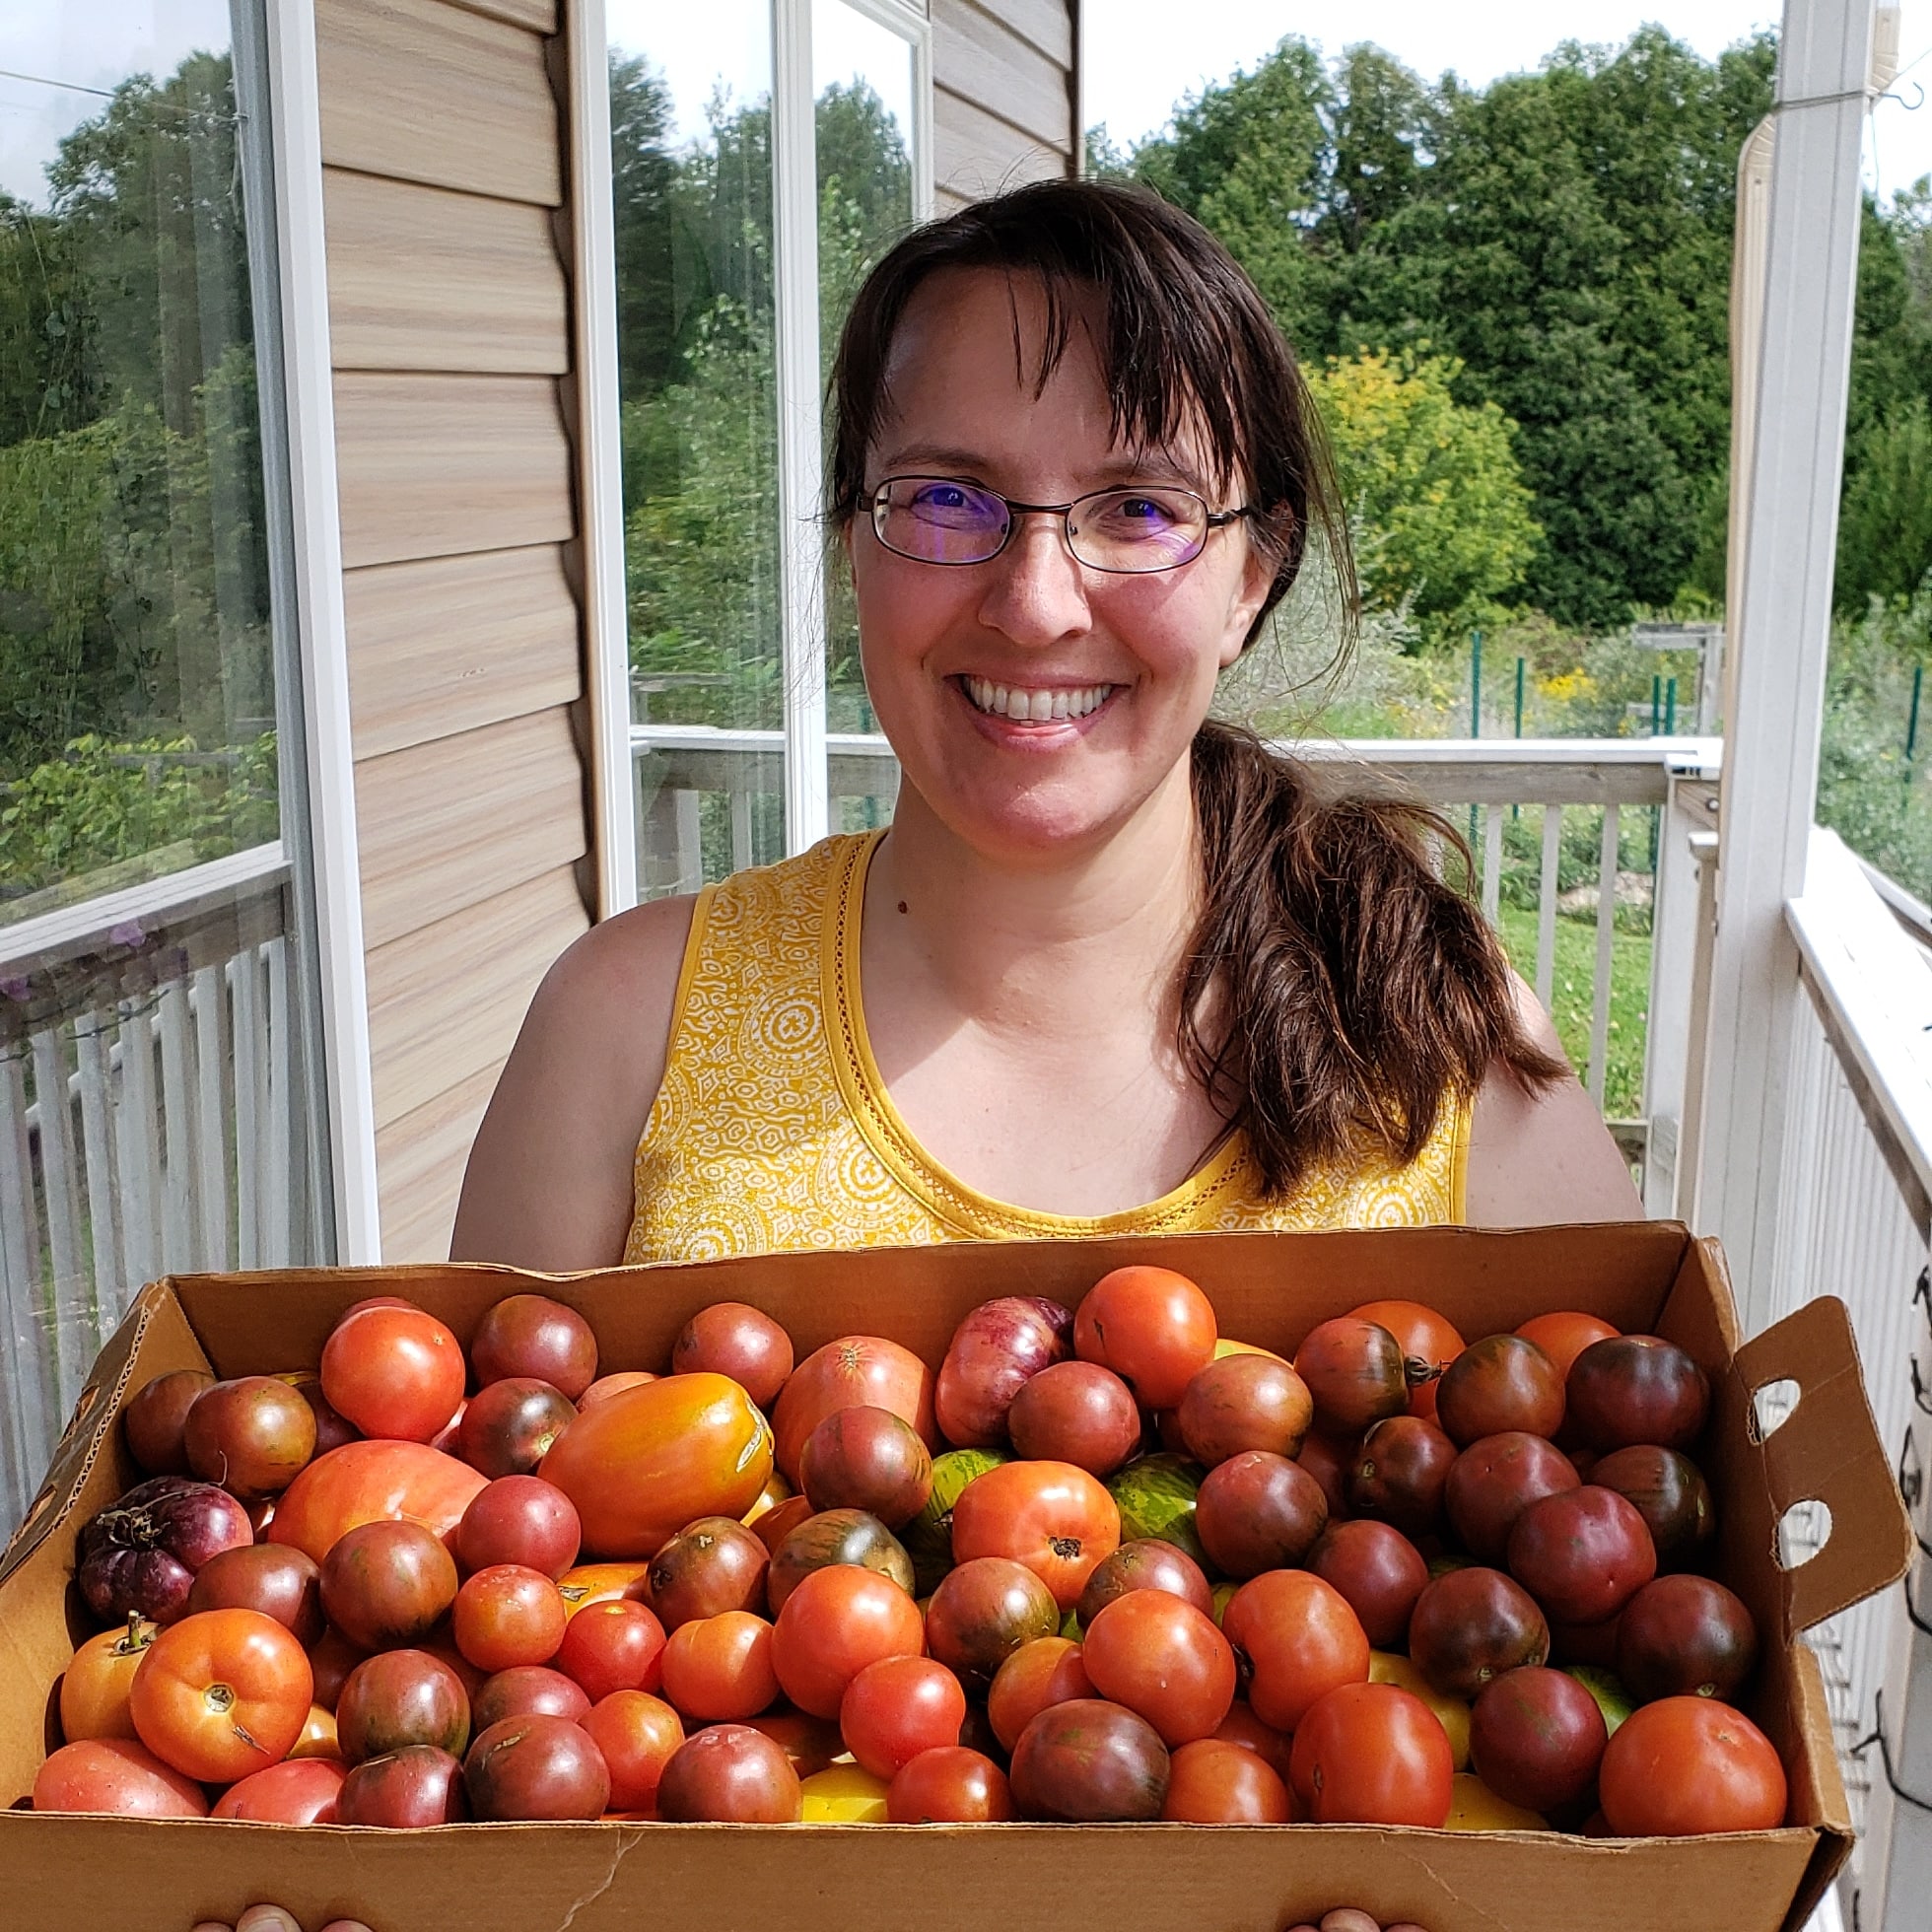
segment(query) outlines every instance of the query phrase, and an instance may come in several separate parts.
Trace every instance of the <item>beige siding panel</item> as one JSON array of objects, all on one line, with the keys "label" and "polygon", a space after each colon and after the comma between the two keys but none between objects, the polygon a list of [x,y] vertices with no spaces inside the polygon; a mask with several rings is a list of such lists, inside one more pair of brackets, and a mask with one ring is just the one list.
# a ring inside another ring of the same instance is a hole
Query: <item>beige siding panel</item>
[{"label": "beige siding panel", "polygon": [[558,25],[557,0],[453,0],[454,4],[468,11],[546,34],[556,33]]},{"label": "beige siding panel", "polygon": [[528,880],[484,902],[368,953],[367,966],[376,1119],[380,1132],[503,1060],[509,1051],[543,974],[589,924],[570,868]]},{"label": "beige siding panel", "polygon": [[552,710],[367,760],[357,766],[356,790],[366,946],[373,950],[533,878],[569,865],[587,851],[581,765],[566,713]]},{"label": "beige siding panel", "polygon": [[[1025,38],[1063,69],[1070,70],[1074,63],[1074,27],[1068,0],[975,0],[978,7]],[[932,10],[935,18],[949,12],[960,0],[938,0]]]},{"label": "beige siding panel", "polygon": [[316,27],[322,157],[325,164],[473,192],[556,206],[563,200],[560,120],[545,65],[543,40],[526,29],[436,0],[316,0]]},{"label": "beige siding panel", "polygon": [[934,87],[934,178],[941,188],[971,200],[1040,178],[1063,177],[1069,172],[1067,157],[947,90]]},{"label": "beige siding panel", "polygon": [[354,752],[359,761],[569,703],[583,693],[578,617],[559,546],[542,546],[353,570],[343,576]]},{"label": "beige siding panel", "polygon": [[570,366],[567,287],[547,209],[330,168],[324,173],[331,354],[335,369],[563,374]]},{"label": "beige siding panel", "polygon": [[389,1264],[446,1261],[468,1152],[501,1071],[502,1061],[491,1064],[380,1131],[376,1137],[383,1261]]},{"label": "beige siding panel", "polygon": [[1068,71],[974,6],[951,0],[951,4],[935,6],[932,24],[932,61],[935,86],[964,97],[1041,141],[1070,154],[1072,117]]},{"label": "beige siding panel", "polygon": [[572,457],[555,380],[538,377],[478,377],[346,372],[334,383],[342,552],[345,568],[564,540],[573,534]]}]

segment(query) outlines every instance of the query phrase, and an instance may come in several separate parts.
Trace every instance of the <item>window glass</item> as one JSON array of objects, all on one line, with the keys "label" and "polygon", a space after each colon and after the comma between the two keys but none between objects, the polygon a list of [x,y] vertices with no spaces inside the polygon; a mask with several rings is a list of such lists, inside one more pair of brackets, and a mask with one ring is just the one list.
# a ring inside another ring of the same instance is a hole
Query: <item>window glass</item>
[{"label": "window glass", "polygon": [[[611,0],[608,14],[628,620],[633,721],[778,729],[782,716],[773,224],[771,10],[768,0],[715,0],[701,8],[666,7],[658,0]],[[670,751],[637,758],[641,894],[690,889],[702,878],[781,856],[784,840],[776,759],[741,756],[697,768]]]},{"label": "window glass", "polygon": [[109,7],[0,0],[0,38],[9,71],[0,81],[0,925],[275,838],[278,829],[271,641],[259,426],[229,15],[225,0],[121,0]]}]

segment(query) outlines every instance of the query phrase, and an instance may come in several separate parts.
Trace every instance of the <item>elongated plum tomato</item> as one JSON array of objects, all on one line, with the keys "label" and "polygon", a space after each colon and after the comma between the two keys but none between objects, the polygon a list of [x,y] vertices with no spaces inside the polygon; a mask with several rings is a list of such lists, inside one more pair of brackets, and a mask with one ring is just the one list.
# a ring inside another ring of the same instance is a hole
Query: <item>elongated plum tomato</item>
[{"label": "elongated plum tomato", "polygon": [[463,1397],[466,1374],[462,1350],[452,1331],[426,1311],[411,1307],[369,1306],[342,1319],[324,1343],[320,1363],[322,1393],[337,1412],[367,1436],[428,1442],[449,1422]]},{"label": "elongated plum tomato", "polygon": [[275,1620],[248,1610],[218,1610],[192,1615],[160,1633],[137,1669],[130,1692],[130,1713],[142,1743],[166,1763],[203,1782],[228,1784],[284,1759],[304,1729],[312,1699],[312,1677],[308,1658],[293,1635]]},{"label": "elongated plum tomato", "polygon": [[322,1758],[293,1759],[250,1774],[231,1787],[215,1804],[211,1817],[290,1825],[335,1824],[338,1796],[349,1769],[341,1760]]},{"label": "elongated plum tomato", "polygon": [[1048,1585],[1063,1613],[1075,1607],[1092,1570],[1121,1544],[1120,1510],[1103,1484],[1075,1464],[1016,1461],[996,1466],[972,1480],[953,1502],[952,1549],[957,1564],[987,1556],[1008,1557],[1029,1567]]},{"label": "elongated plum tomato", "polygon": [[884,1338],[851,1335],[827,1344],[800,1362],[786,1382],[771,1414],[778,1467],[794,1488],[800,1485],[800,1457],[805,1441],[823,1418],[843,1408],[865,1405],[888,1410],[912,1425],[931,1449],[938,1445],[933,1410],[933,1378],[926,1363],[909,1349]]},{"label": "elongated plum tomato", "polygon": [[1218,1329],[1212,1304],[1194,1281],[1172,1270],[1138,1264],[1114,1270],[1094,1284],[1075,1310],[1074,1346],[1077,1356],[1112,1370],[1126,1381],[1143,1406],[1160,1412],[1178,1406],[1192,1377],[1213,1359]]},{"label": "elongated plum tomato", "polygon": [[489,1480],[459,1461],[421,1443],[380,1440],[351,1442],[318,1458],[301,1473],[280,1499],[267,1529],[267,1541],[296,1547],[321,1564],[339,1538],[352,1528],[371,1522],[407,1520],[419,1523],[440,1538],[448,1538]]},{"label": "elongated plum tomato", "polygon": [[740,1519],[758,1497],[772,1470],[772,1429],[738,1384],[720,1374],[700,1372],[667,1377],[615,1395],[576,1417],[544,1458],[537,1473],[567,1495],[579,1513],[586,1552],[608,1558],[650,1558],[679,1530],[699,1517],[718,1515]]},{"label": "elongated plum tomato", "polygon": [[198,1783],[160,1760],[137,1740],[102,1739],[71,1743],[49,1755],[34,1777],[32,1805],[36,1812],[93,1812],[151,1818],[196,1818],[208,1816],[207,1801]]},{"label": "elongated plum tomato", "polygon": [[1420,1698],[1391,1684],[1360,1683],[1338,1687],[1314,1702],[1296,1727],[1290,1761],[1294,1790],[1311,1822],[1322,1824],[1357,1823],[1441,1828],[1449,1813],[1453,1792],[1453,1758],[1450,1742],[1439,1720]]}]

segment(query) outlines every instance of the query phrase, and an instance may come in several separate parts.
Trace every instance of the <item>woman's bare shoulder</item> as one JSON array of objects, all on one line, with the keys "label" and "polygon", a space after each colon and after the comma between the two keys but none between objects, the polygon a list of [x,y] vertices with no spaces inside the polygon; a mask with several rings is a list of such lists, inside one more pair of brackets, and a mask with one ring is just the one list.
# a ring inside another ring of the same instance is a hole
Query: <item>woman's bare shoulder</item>
[{"label": "woman's bare shoulder", "polygon": [[611,1265],[620,1259],[629,1224],[634,1152],[663,1074],[675,1012],[676,989],[697,902],[689,896],[650,902],[592,927],[554,963],[537,990],[475,1138],[452,1238],[452,1257],[557,1270]]}]

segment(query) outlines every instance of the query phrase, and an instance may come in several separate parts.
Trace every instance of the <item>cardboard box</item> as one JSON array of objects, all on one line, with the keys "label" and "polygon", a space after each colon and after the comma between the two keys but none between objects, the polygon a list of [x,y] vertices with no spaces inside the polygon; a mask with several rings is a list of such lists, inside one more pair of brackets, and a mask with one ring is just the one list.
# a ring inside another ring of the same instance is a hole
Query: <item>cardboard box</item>
[{"label": "cardboard box", "polygon": [[[843,1333],[882,1332],[938,1361],[957,1319],[993,1294],[1031,1291],[1073,1302],[1108,1267],[1154,1258],[1196,1277],[1215,1301],[1224,1333],[1289,1353],[1310,1326],[1374,1295],[1424,1299],[1474,1338],[1555,1308],[1580,1307],[1686,1346],[1711,1374],[1715,1400],[1703,1465],[1720,1508],[1720,1572],[1758,1617],[1765,1653],[1749,1708],[1777,1744],[1791,1777],[1790,1825],[1775,1831],[1682,1840],[1595,1841],[1555,1834],[1470,1835],[1380,1828],[473,1826],[410,1832],[0,1814],[0,1923],[14,1932],[178,1932],[268,1898],[288,1904],[310,1929],[341,1913],[385,1932],[902,1932],[911,1927],[1272,1932],[1345,1902],[1440,1932],[1757,1932],[1800,1926],[1848,1850],[1850,1828],[1819,1675],[1798,1633],[1903,1574],[1911,1535],[1866,1403],[1843,1306],[1824,1299],[1742,1348],[1719,1252],[1668,1223],[1496,1233],[1453,1228],[1008,1244],[794,1255],[549,1277],[465,1266],[178,1278],[149,1288],[100,1360],[42,1495],[0,1566],[0,1779],[6,1803],[22,1802],[53,1735],[51,1689],[85,1626],[72,1619],[71,1558],[79,1526],[135,1479],[113,1424],[126,1397],[160,1372],[203,1364],[226,1376],[312,1365],[333,1320],[356,1298],[394,1291],[430,1306],[466,1339],[489,1304],[533,1281],[582,1310],[597,1331],[606,1367],[659,1366],[689,1314],[721,1298],[752,1302],[786,1322],[801,1354]],[[1832,1533],[1819,1555],[1790,1573],[1774,1557],[1779,1516],[1806,1496],[1828,1504]],[[1790,1418],[1764,1441],[1753,1421],[1753,1390],[1787,1376],[1801,1389]]]}]

